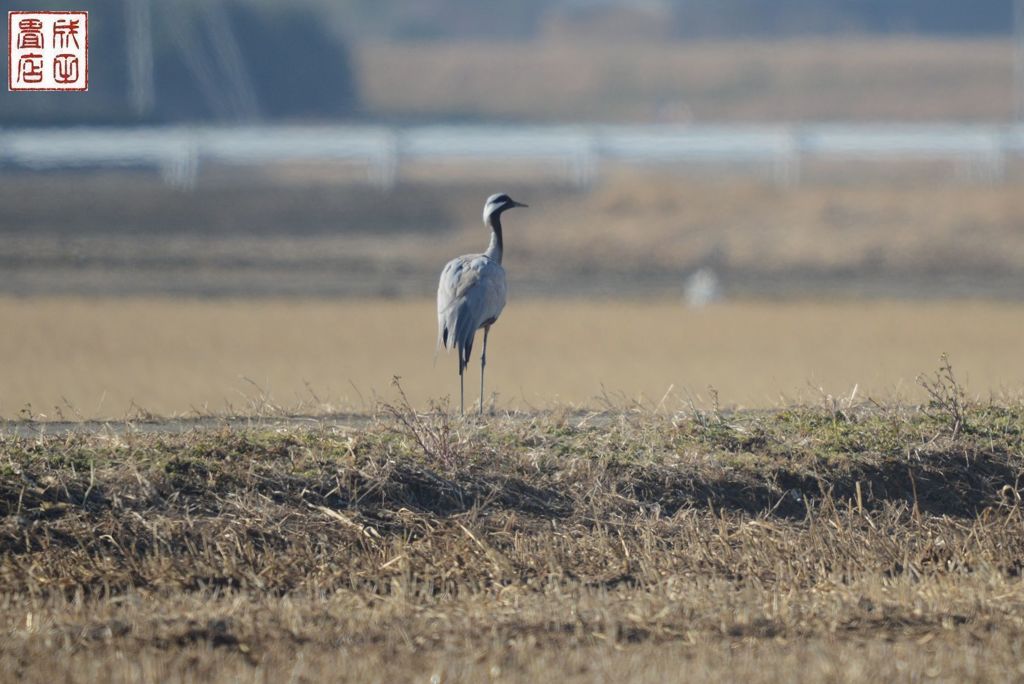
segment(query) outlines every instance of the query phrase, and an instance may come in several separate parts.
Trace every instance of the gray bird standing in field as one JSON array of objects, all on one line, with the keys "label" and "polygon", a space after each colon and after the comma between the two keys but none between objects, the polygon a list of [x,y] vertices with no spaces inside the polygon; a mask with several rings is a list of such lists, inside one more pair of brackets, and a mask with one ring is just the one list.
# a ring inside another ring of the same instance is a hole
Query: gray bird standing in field
[{"label": "gray bird standing in field", "polygon": [[483,414],[484,386],[484,374],[487,344],[490,327],[496,322],[506,303],[506,276],[502,265],[503,239],[500,215],[509,208],[529,206],[512,200],[505,192],[490,196],[486,201],[483,213],[484,224],[491,229],[490,243],[485,253],[460,256],[448,262],[441,273],[437,297],[438,323],[438,348],[444,346],[446,350],[457,348],[460,380],[460,411],[464,416],[464,373],[470,357],[476,331],[483,327],[484,333],[481,359],[480,414]]}]

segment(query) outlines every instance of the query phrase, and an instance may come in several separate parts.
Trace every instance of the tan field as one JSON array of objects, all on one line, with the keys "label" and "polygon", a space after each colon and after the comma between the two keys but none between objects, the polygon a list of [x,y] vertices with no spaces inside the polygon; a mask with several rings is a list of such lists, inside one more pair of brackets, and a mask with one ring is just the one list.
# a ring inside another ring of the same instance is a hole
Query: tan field
[{"label": "tan field", "polygon": [[600,40],[596,41],[544,40],[528,43],[474,43],[362,44],[354,51],[365,110],[389,116],[422,115],[572,121],[808,120],[825,119],[850,120],[1005,120],[1012,112],[1012,45],[1010,40],[923,39],[906,36],[875,38],[839,37],[780,41],[705,41],[683,42]]},{"label": "tan field", "polygon": [[[592,407],[637,401],[671,410],[711,401],[709,386],[717,390],[723,406],[768,407],[799,401],[816,403],[828,396],[865,398],[919,400],[922,396],[915,377],[934,370],[945,351],[971,396],[1018,395],[1024,386],[1024,304],[962,301],[952,303],[884,302],[800,303],[736,302],[693,311],[674,299],[651,302],[517,299],[513,290],[511,303],[490,338],[487,395],[498,411],[570,405]],[[429,300],[184,300],[125,298],[0,298],[0,317],[6,324],[0,347],[4,370],[0,412],[5,417],[119,418],[147,413],[162,415],[246,413],[274,410],[320,412],[372,409],[377,398],[394,399],[393,376],[398,376],[415,406],[448,396],[458,400],[458,381],[453,354],[433,360],[435,333],[434,303]],[[478,399],[478,345],[467,381],[467,405]]]}]

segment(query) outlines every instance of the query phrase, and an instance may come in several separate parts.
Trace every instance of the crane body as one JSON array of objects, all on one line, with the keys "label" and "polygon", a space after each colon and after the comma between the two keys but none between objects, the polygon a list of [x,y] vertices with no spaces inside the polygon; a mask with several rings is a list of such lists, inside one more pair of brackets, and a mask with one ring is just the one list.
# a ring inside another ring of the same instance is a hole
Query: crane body
[{"label": "crane body", "polygon": [[500,216],[507,208],[528,206],[511,199],[506,193],[491,195],[485,204],[483,216],[485,225],[491,229],[490,244],[484,253],[459,256],[447,263],[440,276],[437,297],[438,327],[438,348],[457,349],[460,380],[460,409],[464,414],[464,378],[477,330],[484,329],[483,349],[481,355],[481,383],[479,412],[483,413],[484,382],[487,342],[491,326],[497,321],[506,303],[507,288],[505,271],[502,262],[504,244]]}]

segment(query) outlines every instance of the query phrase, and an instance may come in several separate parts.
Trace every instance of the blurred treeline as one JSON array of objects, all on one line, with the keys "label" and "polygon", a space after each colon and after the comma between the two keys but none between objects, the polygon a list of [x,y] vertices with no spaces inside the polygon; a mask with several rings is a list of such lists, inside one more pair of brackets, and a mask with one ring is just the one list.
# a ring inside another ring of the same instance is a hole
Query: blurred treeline
[{"label": "blurred treeline", "polygon": [[667,38],[782,38],[800,35],[838,33],[956,35],[1008,34],[1012,28],[1012,0],[549,0],[417,0],[413,3],[394,0],[307,0],[357,25],[361,34],[397,40],[486,37],[522,40],[569,30],[583,35],[606,24],[630,30],[646,21]]},{"label": "blurred treeline", "polygon": [[[168,2],[133,0],[85,0],[74,2],[74,9],[89,11],[89,93],[9,93],[0,111],[0,124],[121,124],[216,120],[246,121],[250,120],[339,118],[352,115],[357,109],[357,88],[346,40],[322,20],[322,10],[312,6],[235,1],[226,2],[177,0]],[[47,0],[35,4],[32,9],[63,9],[66,4]]]},{"label": "blurred treeline", "polygon": [[[515,0],[301,0],[286,3],[269,0],[79,0],[73,9],[90,11],[90,90],[87,94],[5,93],[0,98],[0,125],[39,125],[164,123],[194,121],[336,120],[360,115],[358,47],[367,42],[382,43],[540,40],[608,44],[612,40],[677,41],[749,38],[769,39],[828,34],[905,34],[955,36],[1004,35],[1011,29],[1013,0],[973,0],[969,2],[936,2],[932,0]],[[61,0],[38,0],[33,9],[67,9]]]}]

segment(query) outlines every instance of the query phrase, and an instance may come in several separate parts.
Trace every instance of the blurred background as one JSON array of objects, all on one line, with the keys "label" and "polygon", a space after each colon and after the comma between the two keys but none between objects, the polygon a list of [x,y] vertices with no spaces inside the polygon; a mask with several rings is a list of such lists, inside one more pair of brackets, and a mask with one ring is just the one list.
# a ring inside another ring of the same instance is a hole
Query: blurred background
[{"label": "blurred background", "polygon": [[710,401],[750,405],[859,396],[918,396],[916,379],[948,351],[976,393],[1015,393],[1024,379],[1021,321],[1024,276],[1024,2],[937,3],[925,0],[632,0],[418,1],[94,0],[65,5],[41,0],[21,9],[77,9],[90,11],[89,93],[3,93],[0,103],[0,306],[7,331],[0,343],[0,415],[78,417],[283,410],[366,410],[399,374],[417,404],[458,391],[454,357],[433,361],[435,279],[448,258],[486,246],[480,214],[485,196],[503,190],[532,207],[505,215],[510,304],[491,341],[488,375],[498,409],[635,402],[659,405]]}]

